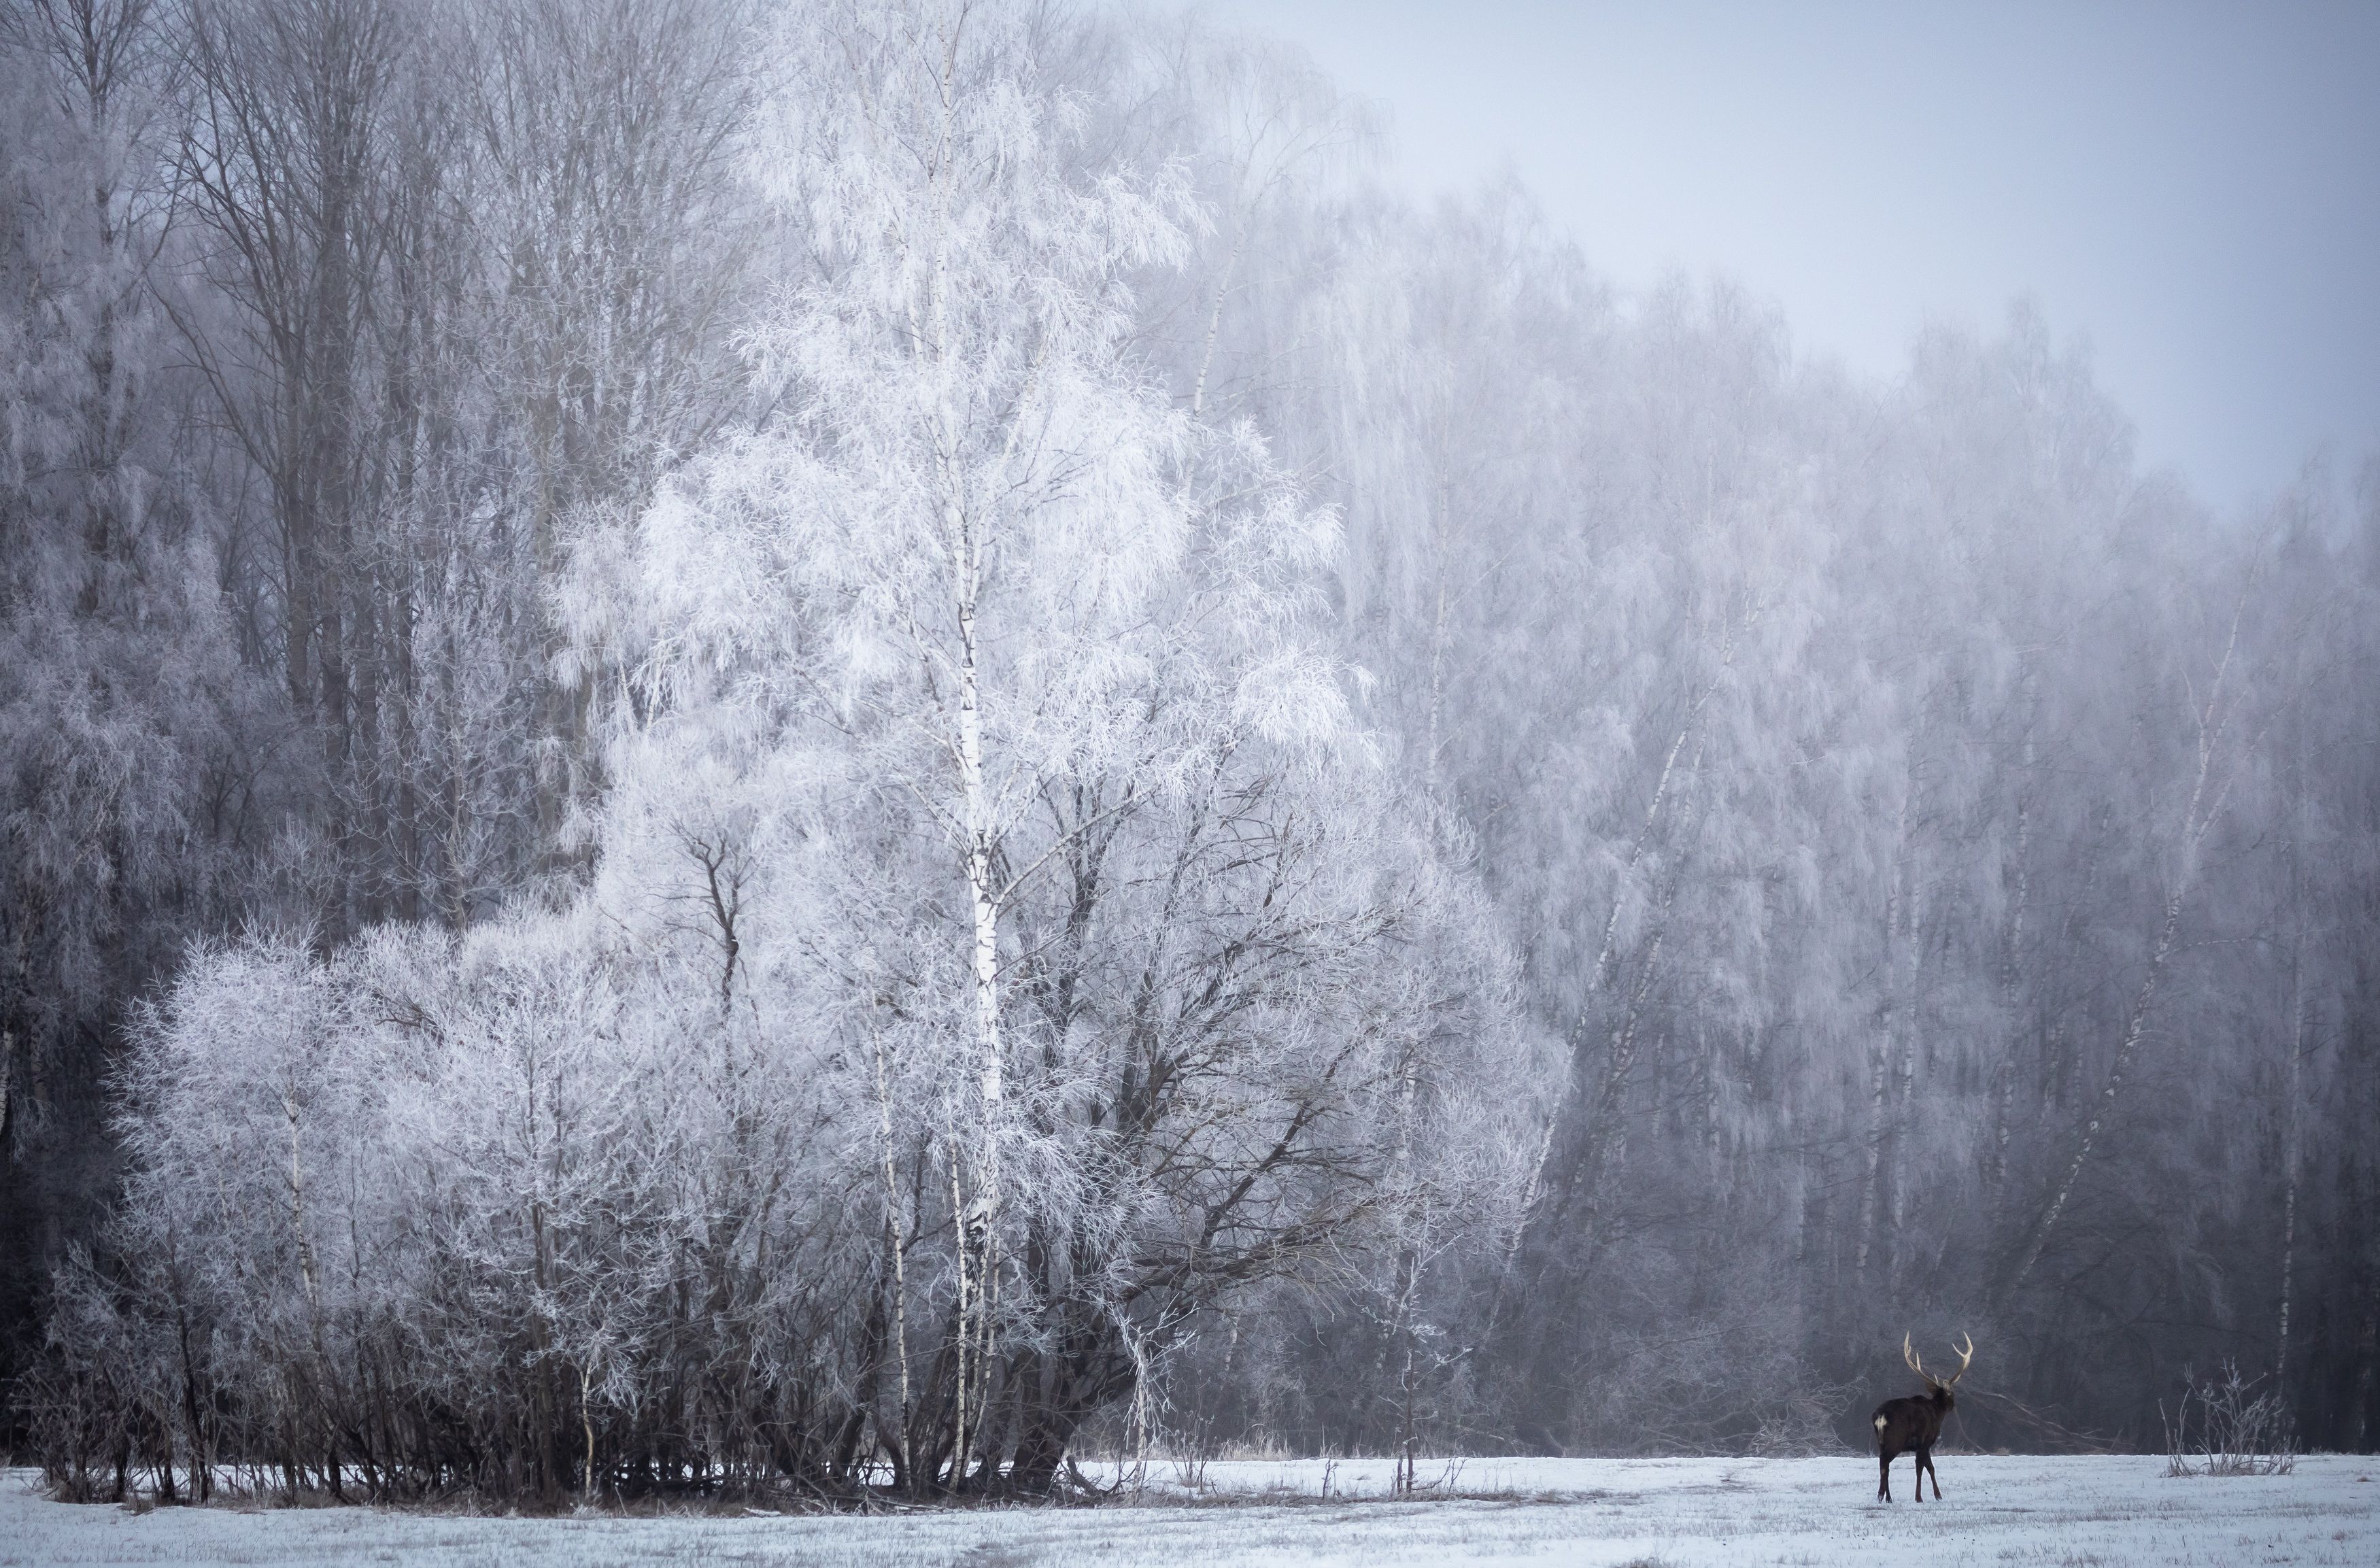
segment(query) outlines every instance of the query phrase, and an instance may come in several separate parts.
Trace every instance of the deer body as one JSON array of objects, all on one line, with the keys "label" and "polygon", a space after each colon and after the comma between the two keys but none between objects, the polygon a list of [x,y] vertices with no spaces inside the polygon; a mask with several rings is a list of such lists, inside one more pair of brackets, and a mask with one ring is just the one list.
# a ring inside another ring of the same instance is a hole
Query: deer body
[{"label": "deer body", "polygon": [[1888,1400],[1876,1408],[1872,1417],[1879,1452],[1879,1501],[1889,1501],[1889,1464],[1900,1453],[1912,1453],[1915,1469],[1913,1487],[1917,1501],[1923,1501],[1925,1477],[1933,1475],[1936,1501],[1941,1498],[1938,1475],[1933,1465],[1932,1452],[1946,1418],[1955,1406],[1952,1387],[1966,1368],[1973,1351],[1971,1338],[1961,1356],[1961,1367],[1945,1380],[1925,1373],[1905,1335],[1904,1359],[1928,1384],[1927,1393]]}]

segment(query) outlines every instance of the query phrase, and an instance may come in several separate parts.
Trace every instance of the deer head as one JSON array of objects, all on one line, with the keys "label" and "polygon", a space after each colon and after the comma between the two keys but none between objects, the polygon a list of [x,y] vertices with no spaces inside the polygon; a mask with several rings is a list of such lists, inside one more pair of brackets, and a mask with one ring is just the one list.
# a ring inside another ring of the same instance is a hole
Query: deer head
[{"label": "deer head", "polygon": [[1958,1350],[1961,1367],[1947,1379],[1938,1378],[1923,1368],[1921,1358],[1913,1351],[1911,1334],[1904,1333],[1904,1359],[1908,1366],[1923,1379],[1935,1392],[1947,1396],[1971,1363],[1973,1348],[1971,1336],[1962,1334],[1965,1348]]}]

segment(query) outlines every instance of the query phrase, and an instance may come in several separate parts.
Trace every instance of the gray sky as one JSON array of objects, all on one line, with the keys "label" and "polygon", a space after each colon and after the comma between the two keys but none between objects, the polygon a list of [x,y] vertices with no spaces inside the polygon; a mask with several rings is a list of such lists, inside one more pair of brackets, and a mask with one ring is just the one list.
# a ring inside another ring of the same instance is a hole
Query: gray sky
[{"label": "gray sky", "polygon": [[1402,175],[1422,190],[1465,187],[1509,165],[1611,277],[1639,286],[1673,266],[1723,273],[1782,304],[1801,347],[1876,375],[1897,371],[1912,333],[1930,316],[1994,328],[2016,296],[2032,294],[2061,339],[2086,338],[2101,383],[2137,422],[2144,462],[2175,465],[2202,495],[2226,508],[2279,486],[2326,440],[2344,471],[2380,447],[2380,0],[1932,5],[1515,0],[1209,0],[1208,14],[1299,43],[1348,91],[1389,103]]}]

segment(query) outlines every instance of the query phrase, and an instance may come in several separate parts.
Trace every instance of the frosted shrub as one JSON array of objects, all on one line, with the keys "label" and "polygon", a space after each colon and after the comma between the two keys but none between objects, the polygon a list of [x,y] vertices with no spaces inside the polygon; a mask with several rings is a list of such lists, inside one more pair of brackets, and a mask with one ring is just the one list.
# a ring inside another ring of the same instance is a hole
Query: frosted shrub
[{"label": "frosted shrub", "polygon": [[[198,951],[141,1033],[125,1076],[124,1276],[90,1306],[133,1343],[139,1416],[60,1420],[67,1472],[130,1425],[187,1467],[212,1453],[286,1494],[533,1498],[790,1488],[805,1493],[1047,1491],[1091,1416],[1124,1404],[1224,1295],[1283,1280],[1344,1279],[1369,1258],[1454,1233],[1502,1180],[1493,1157],[1524,1111],[1500,950],[1359,729],[1320,618],[1336,520],[1275,468],[1258,433],[1183,415],[1137,354],[1131,278],[1178,264],[1199,214],[1175,170],[1094,166],[1083,98],[1045,78],[1031,8],[850,4],[788,14],[780,91],[752,133],[805,282],[779,292],[743,339],[779,410],[696,458],[634,527],[587,541],[566,596],[582,650],[617,678],[593,875],[574,895],[453,935],[384,930],[334,950],[276,936]],[[56,1344],[61,1367],[85,1367],[95,1333]]]},{"label": "frosted shrub", "polygon": [[2293,1422],[2276,1388],[2256,1392],[2265,1379],[2244,1379],[2234,1363],[2224,1361],[2220,1377],[2198,1381],[2185,1371],[2183,1393],[2166,1426],[2169,1459],[2167,1476],[2260,1476],[2289,1473],[2295,1467],[2296,1441]]}]

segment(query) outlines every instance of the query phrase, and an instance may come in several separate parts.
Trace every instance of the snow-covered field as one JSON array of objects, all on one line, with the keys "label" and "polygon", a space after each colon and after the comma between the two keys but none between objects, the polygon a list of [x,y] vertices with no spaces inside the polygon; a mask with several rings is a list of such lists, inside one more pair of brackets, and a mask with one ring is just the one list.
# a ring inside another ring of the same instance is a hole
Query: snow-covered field
[{"label": "snow-covered field", "polygon": [[[0,1477],[0,1564],[390,1564],[404,1568],[535,1568],[659,1562],[790,1565],[1173,1568],[1208,1563],[1886,1564],[2206,1565],[2299,1563],[2365,1568],[2380,1562],[2380,1461],[2313,1456],[2282,1477],[2166,1479],[2158,1458],[2041,1458],[1942,1455],[1946,1502],[1875,1504],[1873,1462],[1849,1457],[1816,1460],[1471,1460],[1452,1468],[1451,1496],[1405,1503],[1378,1500],[1389,1475],[1384,1462],[1217,1463],[1198,1477],[1151,1465],[1143,1503],[1077,1509],[1011,1509],[859,1516],[490,1518],[358,1509],[257,1511],[72,1507],[41,1500],[27,1471]],[[1896,1468],[1895,1494],[1906,1499],[1906,1465]],[[1449,1474],[1443,1464],[1424,1467],[1423,1481]]]}]

